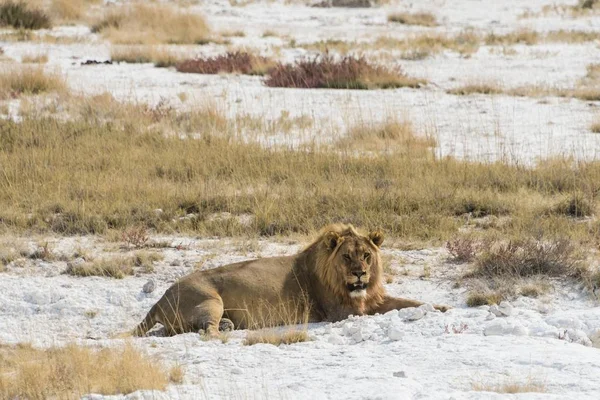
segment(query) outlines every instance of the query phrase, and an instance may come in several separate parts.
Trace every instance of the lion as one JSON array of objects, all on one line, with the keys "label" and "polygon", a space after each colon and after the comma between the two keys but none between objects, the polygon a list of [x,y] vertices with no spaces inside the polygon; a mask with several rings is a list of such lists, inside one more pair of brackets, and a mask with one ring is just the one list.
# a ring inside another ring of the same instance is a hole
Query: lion
[{"label": "lion", "polygon": [[[270,326],[285,325],[298,322],[290,320],[290,315],[306,315],[305,322],[338,321],[345,319],[350,315],[363,315],[382,314],[395,309],[420,306],[423,302],[387,296],[382,283],[382,265],[380,250],[384,237],[380,231],[374,231],[365,236],[357,232],[353,225],[337,224],[326,227],[312,244],[296,255],[256,259],[227,265],[213,269],[193,272],[172,285],[150,310],[143,321],[133,330],[135,336],[144,336],[157,322],[164,326],[167,336],[188,332],[204,332],[209,335],[218,335],[219,330],[244,329],[253,329],[256,315],[268,315]],[[445,312],[449,306],[435,305],[435,309]],[[289,304],[294,308],[290,314]]]}]

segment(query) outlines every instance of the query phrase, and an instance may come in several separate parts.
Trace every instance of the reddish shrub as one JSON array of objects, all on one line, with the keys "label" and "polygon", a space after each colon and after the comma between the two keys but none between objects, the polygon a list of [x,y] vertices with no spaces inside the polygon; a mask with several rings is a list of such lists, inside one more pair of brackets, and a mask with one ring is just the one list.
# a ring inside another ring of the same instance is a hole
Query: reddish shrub
[{"label": "reddish shrub", "polygon": [[298,61],[294,64],[279,64],[273,69],[264,83],[269,87],[315,88],[360,89],[411,87],[415,88],[420,86],[424,81],[406,76],[399,68],[393,69],[379,65],[370,64],[365,57],[358,57],[348,56],[337,60],[329,54],[324,54],[310,59]]},{"label": "reddish shrub", "polygon": [[179,63],[176,66],[177,71],[187,73],[213,74],[224,73],[238,73],[248,75],[263,75],[267,73],[274,63],[266,57],[252,55],[246,52],[237,52],[228,52],[225,54],[212,57],[187,60]]}]

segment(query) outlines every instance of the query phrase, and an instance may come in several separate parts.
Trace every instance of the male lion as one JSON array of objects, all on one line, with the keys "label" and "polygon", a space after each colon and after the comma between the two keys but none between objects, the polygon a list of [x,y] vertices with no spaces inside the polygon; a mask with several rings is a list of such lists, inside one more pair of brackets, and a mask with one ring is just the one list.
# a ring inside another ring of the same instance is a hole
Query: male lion
[{"label": "male lion", "polygon": [[[357,315],[384,313],[391,310],[419,306],[421,302],[388,296],[382,285],[382,264],[380,256],[383,234],[377,231],[370,233],[366,236],[359,234],[352,225],[339,224],[326,227],[318,239],[297,255],[251,260],[232,264],[209,270],[193,272],[172,285],[151,309],[145,318],[134,330],[135,335],[142,336],[158,322],[164,326],[168,335],[185,332],[205,330],[207,334],[213,335],[226,328],[255,328],[253,321],[267,317],[270,326],[302,322],[293,320],[290,316],[306,315],[305,322],[334,321],[343,320],[352,314]],[[437,310],[446,311],[448,306],[435,306]]]}]

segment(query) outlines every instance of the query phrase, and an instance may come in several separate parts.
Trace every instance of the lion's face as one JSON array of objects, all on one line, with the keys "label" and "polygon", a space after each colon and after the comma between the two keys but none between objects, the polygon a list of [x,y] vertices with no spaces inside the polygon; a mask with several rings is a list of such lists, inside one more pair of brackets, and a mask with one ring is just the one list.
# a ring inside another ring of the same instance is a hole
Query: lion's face
[{"label": "lion's face", "polygon": [[383,237],[381,233],[377,232],[370,233],[368,237],[357,235],[340,236],[331,231],[327,238],[329,246],[332,252],[332,264],[335,265],[337,278],[346,289],[350,297],[358,298],[367,296],[367,290],[372,280],[378,276],[377,271],[379,259],[379,247],[383,241]]}]

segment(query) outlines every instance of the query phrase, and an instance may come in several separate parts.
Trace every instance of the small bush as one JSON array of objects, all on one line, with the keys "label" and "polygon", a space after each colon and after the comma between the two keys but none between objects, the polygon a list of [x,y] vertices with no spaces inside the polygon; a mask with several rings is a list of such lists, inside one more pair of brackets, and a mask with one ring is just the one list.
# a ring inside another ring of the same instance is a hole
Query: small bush
[{"label": "small bush", "polygon": [[163,255],[159,253],[146,251],[139,251],[134,254],[132,260],[134,266],[142,268],[143,272],[150,273],[154,272],[154,263],[160,261],[164,259]]},{"label": "small bush", "polygon": [[475,275],[490,277],[507,277],[511,278],[531,276],[535,275],[556,276],[579,277],[583,270],[583,264],[584,258],[572,242],[566,239],[543,241],[532,239],[519,239],[506,242],[491,242],[485,245],[486,249],[477,255]]},{"label": "small bush", "polygon": [[294,64],[279,64],[273,69],[265,82],[269,87],[315,88],[350,89],[381,89],[405,87],[417,88],[424,84],[423,80],[408,77],[399,69],[392,69],[382,66],[369,63],[365,57],[348,56],[337,60],[332,55],[325,54],[306,60],[298,61]]},{"label": "small bush", "polygon": [[285,343],[286,345],[296,343],[305,342],[310,339],[306,330],[286,330],[282,331],[274,328],[272,329],[267,329],[256,331],[249,331],[243,345],[248,345],[248,346],[260,343],[278,346]]},{"label": "small bush", "polygon": [[596,133],[600,133],[600,120],[593,122],[590,126],[590,128],[591,132]]},{"label": "small bush", "polygon": [[177,71],[187,73],[213,74],[226,73],[236,73],[248,75],[264,75],[270,71],[274,65],[272,61],[265,57],[252,55],[251,53],[235,51],[237,52],[228,52],[225,54],[212,57],[187,60],[177,64],[176,67]]},{"label": "small bush", "polygon": [[429,13],[422,12],[416,13],[409,13],[405,12],[403,13],[393,13],[388,16],[388,22],[394,22],[399,23],[407,25],[417,25],[429,27],[433,27],[438,25],[436,18],[433,14]]},{"label": "small bush", "polygon": [[554,211],[555,213],[571,217],[580,218],[590,216],[593,214],[594,208],[592,202],[585,197],[579,193],[575,193],[561,202],[555,207]]},{"label": "small bush", "polygon": [[50,18],[42,10],[30,8],[28,6],[25,2],[21,1],[16,2],[11,0],[7,0],[0,4],[0,26],[10,26],[16,29],[24,29],[33,30],[51,28],[51,23]]},{"label": "small bush", "polygon": [[0,399],[78,399],[89,393],[97,393],[106,395],[125,394],[140,390],[164,390],[169,382],[167,372],[147,356],[141,353],[129,344],[121,349],[107,349],[96,350],[72,344],[63,347],[40,350],[27,345],[9,346],[0,346]]},{"label": "small bush", "polygon": [[482,292],[478,291],[472,291],[467,296],[466,303],[468,307],[476,307],[480,306],[485,305],[499,304],[503,299],[503,297],[500,293],[491,291]]},{"label": "small bush", "polygon": [[452,260],[459,263],[470,262],[474,260],[477,252],[479,248],[479,245],[474,238],[470,237],[460,237],[450,240],[446,244],[446,248],[452,257]]}]

